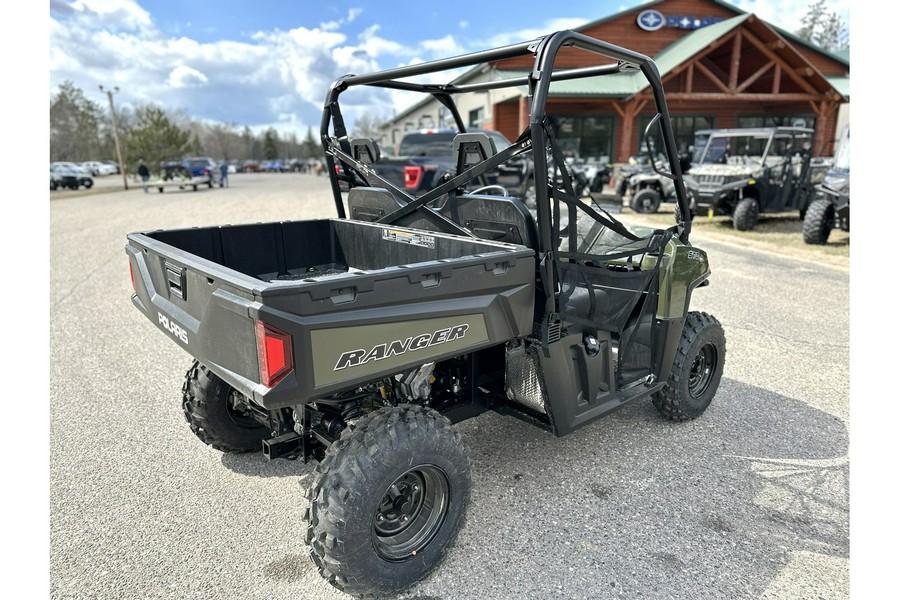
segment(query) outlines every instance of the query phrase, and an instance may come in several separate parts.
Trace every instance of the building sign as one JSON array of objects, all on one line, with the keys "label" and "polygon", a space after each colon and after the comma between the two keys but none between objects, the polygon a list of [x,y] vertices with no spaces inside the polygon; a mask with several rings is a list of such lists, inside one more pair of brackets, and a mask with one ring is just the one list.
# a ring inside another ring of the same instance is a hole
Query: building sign
[{"label": "building sign", "polygon": [[671,28],[692,30],[697,29],[725,20],[723,17],[702,17],[679,15],[673,15],[665,16],[659,11],[650,9],[639,13],[636,20],[638,26],[642,29],[650,32],[657,31],[663,28]]}]

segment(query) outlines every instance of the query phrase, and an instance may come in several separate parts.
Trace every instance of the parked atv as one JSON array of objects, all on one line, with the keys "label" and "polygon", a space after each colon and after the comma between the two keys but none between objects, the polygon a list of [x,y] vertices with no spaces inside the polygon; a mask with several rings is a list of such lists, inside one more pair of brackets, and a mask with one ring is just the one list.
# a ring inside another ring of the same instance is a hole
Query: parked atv
[{"label": "parked atv", "polygon": [[[634,172],[628,177],[626,194],[629,206],[636,212],[648,214],[657,212],[663,202],[677,202],[676,185],[673,180],[657,173],[649,166],[644,171]],[[694,200],[690,190],[697,187],[689,172],[691,165],[690,160],[682,155],[680,162],[685,184],[687,189],[691,208],[694,209]]]},{"label": "parked atv", "polygon": [[791,210],[804,211],[813,197],[813,186],[811,182],[810,152],[813,129],[786,127],[704,130],[696,132],[695,146],[699,157],[690,171],[693,181],[690,191],[694,197],[697,211],[715,215],[726,215],[732,218],[735,230],[745,231],[754,229],[761,213],[771,213]]},{"label": "parked atv", "polygon": [[[390,595],[406,588],[439,567],[462,526],[472,485],[470,459],[464,440],[452,424],[490,410],[515,417],[562,437],[633,401],[650,401],[667,420],[682,421],[699,417],[711,403],[722,377],[726,354],[724,329],[711,314],[689,310],[694,290],[710,282],[708,254],[690,243],[691,221],[684,220],[664,229],[627,227],[597,205],[577,196],[546,111],[550,81],[609,75],[647,77],[655,94],[656,124],[662,133],[667,163],[653,167],[672,176],[681,215],[689,210],[659,71],[649,57],[568,30],[535,41],[376,73],[341,77],[328,89],[321,131],[337,216],[330,219],[144,231],[126,236],[134,305],[171,340],[195,358],[182,384],[182,407],[189,426],[201,441],[223,452],[263,451],[264,455],[318,461],[306,493],[305,523],[285,535],[305,545],[320,574],[333,586],[352,595]],[[435,94],[456,118],[456,173],[417,197],[377,173],[377,145],[369,139],[349,139],[339,102],[344,94],[369,97],[368,86]],[[528,125],[510,146],[499,150],[484,132],[468,133],[456,107],[456,96],[512,85],[533,87]],[[480,175],[527,155],[535,164],[536,217],[519,198],[478,188]],[[535,67],[521,78],[455,86],[457,69],[517,56],[533,58]],[[562,47],[583,53],[597,66],[553,69]],[[410,82],[419,74],[447,85]],[[485,544],[500,532],[484,531]]]},{"label": "parked atv", "polygon": [[837,146],[833,166],[828,171],[823,181],[816,189],[816,197],[809,206],[804,217],[802,234],[805,243],[822,245],[826,243],[832,230],[837,227],[844,231],[850,231],[849,210],[850,182],[850,156],[849,125],[843,131]]}]

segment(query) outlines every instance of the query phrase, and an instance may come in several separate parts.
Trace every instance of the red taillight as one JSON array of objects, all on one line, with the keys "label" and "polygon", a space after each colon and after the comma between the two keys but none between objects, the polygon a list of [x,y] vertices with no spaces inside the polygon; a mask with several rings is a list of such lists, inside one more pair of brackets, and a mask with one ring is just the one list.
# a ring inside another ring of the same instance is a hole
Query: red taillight
[{"label": "red taillight", "polygon": [[413,189],[417,188],[422,177],[423,169],[421,166],[404,166],[404,179],[405,187],[409,189]]},{"label": "red taillight", "polygon": [[133,271],[133,266],[131,261],[129,259],[129,272],[133,291],[136,291],[135,282]]},{"label": "red taillight", "polygon": [[273,387],[286,375],[293,370],[293,361],[292,340],[290,335],[260,321],[256,321],[256,328],[258,356],[261,382],[266,387]]}]

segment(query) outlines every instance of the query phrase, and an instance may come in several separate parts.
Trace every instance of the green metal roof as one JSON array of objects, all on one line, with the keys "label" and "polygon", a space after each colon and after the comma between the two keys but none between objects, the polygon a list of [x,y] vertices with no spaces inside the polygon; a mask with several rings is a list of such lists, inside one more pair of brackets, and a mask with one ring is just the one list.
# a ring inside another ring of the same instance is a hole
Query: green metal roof
[{"label": "green metal roof", "polygon": [[[634,73],[618,73],[612,74],[572,80],[552,82],[550,89],[550,96],[579,96],[604,97],[629,97],[647,85],[642,75]],[[498,78],[507,79],[521,77],[526,77],[531,72],[519,70],[497,70]],[[521,86],[522,93],[527,93],[527,87]]]},{"label": "green metal roof", "polygon": [[[643,75],[637,71],[558,82],[554,82],[550,89],[550,95],[558,97],[595,97],[628,98],[647,88],[649,84]],[[749,12],[732,18],[698,29],[676,41],[661,51],[654,59],[661,76],[664,77],[670,72],[740,25],[752,16]],[[850,89],[849,76],[830,76],[825,78],[830,85],[844,97],[849,98]],[[497,70],[497,75],[503,79],[528,76],[528,72],[519,70],[510,71]]]},{"label": "green metal roof", "polygon": [[[579,96],[624,98],[632,96],[649,86],[647,79],[639,71],[585,78],[551,83],[550,96]],[[663,77],[669,72],[745,21],[751,15],[745,14],[698,29],[678,40],[663,50],[654,60],[660,73]],[[498,76],[504,79],[529,75],[527,71],[497,71]]]},{"label": "green metal roof", "polygon": [[[738,26],[750,17],[750,14],[745,14],[701,28],[679,39],[661,51],[654,59],[658,69],[663,77],[675,68]],[[647,87],[647,83],[640,88]]]}]

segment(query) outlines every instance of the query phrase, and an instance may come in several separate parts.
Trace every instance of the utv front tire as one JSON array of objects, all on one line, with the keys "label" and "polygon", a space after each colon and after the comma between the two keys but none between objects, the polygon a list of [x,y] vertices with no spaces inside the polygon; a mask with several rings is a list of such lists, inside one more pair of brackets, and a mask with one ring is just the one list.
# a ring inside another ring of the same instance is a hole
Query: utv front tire
[{"label": "utv front tire", "polygon": [[654,188],[644,188],[635,192],[631,199],[631,208],[636,212],[644,214],[649,214],[656,213],[661,203],[661,196]]},{"label": "utv front tire", "polygon": [[802,232],[805,244],[825,245],[831,232],[835,225],[835,217],[834,208],[831,202],[827,200],[819,199],[811,203],[808,208],[804,218]]},{"label": "utv front tire", "polygon": [[759,202],[754,198],[748,197],[740,200],[734,210],[733,217],[734,229],[741,231],[748,231],[754,228],[758,222],[759,214]]},{"label": "utv front tire", "polygon": [[446,555],[463,522],[471,484],[469,460],[459,435],[447,419],[431,409],[412,405],[382,408],[363,417],[354,427],[345,429],[338,440],[331,445],[320,463],[308,492],[310,504],[305,516],[307,527],[306,541],[312,558],[322,576],[338,589],[352,595],[377,595],[397,593],[427,576]]},{"label": "utv front tire", "polygon": [[269,429],[256,421],[250,416],[235,409],[234,395],[239,393],[199,362],[195,361],[186,374],[182,390],[183,394],[183,409],[185,417],[195,435],[206,444],[224,453],[238,453],[258,450],[262,448],[261,442],[270,436]]},{"label": "utv front tire", "polygon": [[671,420],[682,421],[693,419],[701,415],[710,404],[717,390],[723,373],[726,348],[724,331],[720,323],[711,315],[701,312],[690,312],[687,317],[671,372],[665,387],[651,397],[653,403],[662,415]]}]

